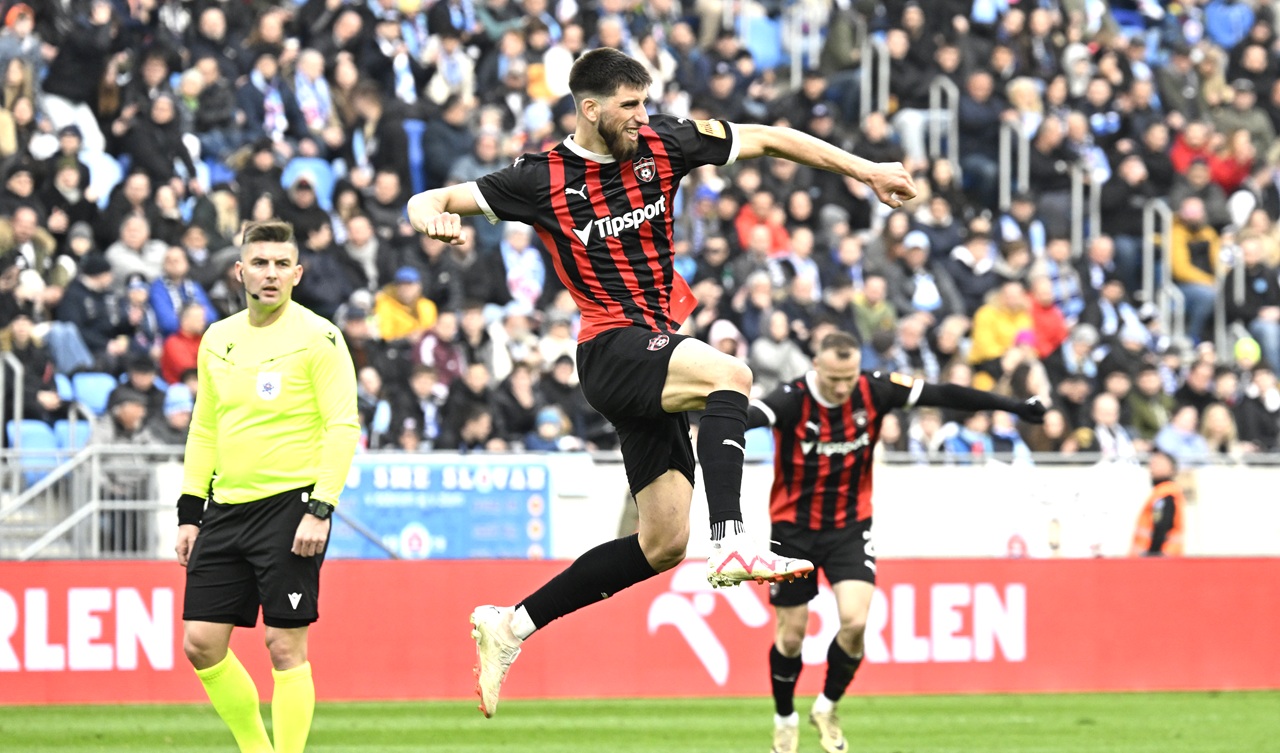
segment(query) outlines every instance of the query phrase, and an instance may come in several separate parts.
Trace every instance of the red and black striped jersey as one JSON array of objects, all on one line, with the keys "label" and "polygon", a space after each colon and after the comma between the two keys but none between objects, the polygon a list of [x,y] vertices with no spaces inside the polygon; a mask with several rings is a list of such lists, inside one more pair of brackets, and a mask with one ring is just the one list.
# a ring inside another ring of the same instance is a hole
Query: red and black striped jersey
[{"label": "red and black striped jersey", "polygon": [[673,332],[681,323],[672,317],[674,295],[677,310],[684,295],[690,309],[693,300],[686,284],[678,279],[672,264],[672,223],[675,195],[681,179],[693,169],[705,164],[726,165],[735,162],[740,145],[734,124],[719,120],[700,121],[658,114],[640,129],[638,147],[633,159],[619,164],[612,155],[594,153],[576,144],[571,137],[547,152],[523,155],[512,165],[481,178],[472,185],[472,193],[489,221],[508,220],[524,222],[535,227],[552,258],[557,274],[572,294],[583,316],[578,342],[584,342],[609,329],[634,325],[660,332]]},{"label": "red and black striped jersey", "polygon": [[773,522],[789,522],[811,529],[839,529],[872,516],[872,457],[886,412],[915,405],[925,382],[903,374],[861,373],[849,399],[842,404],[829,404],[819,395],[816,371],[802,377],[780,385],[762,399],[752,403],[767,416],[775,438],[774,478],[770,498],[770,511]]}]

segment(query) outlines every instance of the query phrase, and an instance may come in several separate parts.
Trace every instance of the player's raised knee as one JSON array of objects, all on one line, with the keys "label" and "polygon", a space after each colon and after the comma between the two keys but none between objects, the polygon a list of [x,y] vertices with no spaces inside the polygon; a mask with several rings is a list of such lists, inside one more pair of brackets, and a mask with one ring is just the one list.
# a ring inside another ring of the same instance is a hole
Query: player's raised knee
[{"label": "player's raised knee", "polygon": [[718,365],[716,371],[712,378],[714,383],[712,391],[729,390],[745,394],[750,394],[753,376],[751,370],[742,360],[726,358]]},{"label": "player's raised knee", "polygon": [[685,559],[689,536],[689,529],[687,524],[658,532],[651,535],[641,537],[641,546],[650,565],[660,573],[674,568]]}]

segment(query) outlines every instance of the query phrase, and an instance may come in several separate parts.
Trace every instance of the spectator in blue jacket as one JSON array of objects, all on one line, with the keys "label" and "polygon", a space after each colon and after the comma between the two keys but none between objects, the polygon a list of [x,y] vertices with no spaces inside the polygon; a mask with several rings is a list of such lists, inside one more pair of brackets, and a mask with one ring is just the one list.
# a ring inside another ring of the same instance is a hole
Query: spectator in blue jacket
[{"label": "spectator in blue jacket", "polygon": [[206,292],[200,284],[189,277],[190,263],[185,250],[179,246],[171,246],[165,253],[162,266],[162,274],[151,283],[150,299],[161,334],[166,337],[178,331],[180,314],[183,307],[190,303],[198,303],[205,309],[207,322],[212,323],[219,318],[216,310],[210,302]]}]

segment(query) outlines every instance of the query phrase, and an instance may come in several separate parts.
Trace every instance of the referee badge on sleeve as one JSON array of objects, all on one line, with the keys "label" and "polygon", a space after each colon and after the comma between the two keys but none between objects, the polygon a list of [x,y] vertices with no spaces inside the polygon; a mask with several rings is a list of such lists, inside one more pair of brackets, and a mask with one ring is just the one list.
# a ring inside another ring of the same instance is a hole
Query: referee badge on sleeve
[{"label": "referee badge on sleeve", "polygon": [[274,400],[279,396],[282,385],[282,374],[279,372],[259,372],[257,380],[257,392],[260,398],[267,400]]}]

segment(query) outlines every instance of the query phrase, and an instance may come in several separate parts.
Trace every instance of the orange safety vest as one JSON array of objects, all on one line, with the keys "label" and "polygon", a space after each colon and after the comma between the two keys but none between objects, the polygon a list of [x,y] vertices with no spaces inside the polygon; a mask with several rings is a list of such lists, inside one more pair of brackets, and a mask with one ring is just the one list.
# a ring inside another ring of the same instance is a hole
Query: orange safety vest
[{"label": "orange safety vest", "polygon": [[1172,516],[1172,524],[1158,553],[1168,556],[1181,556],[1184,552],[1184,544],[1183,533],[1184,529],[1185,497],[1180,487],[1171,480],[1157,484],[1146,501],[1139,516],[1133,538],[1130,552],[1130,556],[1144,556],[1150,553],[1155,526],[1168,516]]}]

